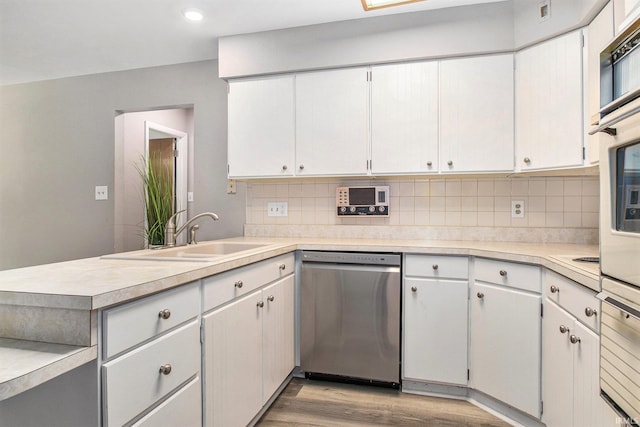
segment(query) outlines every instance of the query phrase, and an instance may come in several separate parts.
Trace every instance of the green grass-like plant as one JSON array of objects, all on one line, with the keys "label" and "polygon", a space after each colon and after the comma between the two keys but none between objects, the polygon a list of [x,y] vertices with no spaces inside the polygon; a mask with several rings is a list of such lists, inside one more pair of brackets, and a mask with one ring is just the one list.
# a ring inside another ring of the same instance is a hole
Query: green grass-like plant
[{"label": "green grass-like plant", "polygon": [[137,165],[136,168],[143,182],[143,195],[146,214],[146,225],[144,232],[147,247],[164,245],[164,237],[165,225],[173,213],[173,175],[171,169],[163,164],[161,156],[157,153],[150,153],[148,163],[143,157],[141,161],[141,165]]}]

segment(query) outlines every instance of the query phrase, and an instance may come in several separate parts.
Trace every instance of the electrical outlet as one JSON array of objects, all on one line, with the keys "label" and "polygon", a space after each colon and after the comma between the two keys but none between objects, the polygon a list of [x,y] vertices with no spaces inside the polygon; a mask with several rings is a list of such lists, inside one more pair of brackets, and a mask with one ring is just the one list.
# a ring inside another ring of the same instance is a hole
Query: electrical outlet
[{"label": "electrical outlet", "polygon": [[511,217],[514,218],[524,218],[525,214],[524,200],[512,200],[511,203]]},{"label": "electrical outlet", "polygon": [[288,202],[267,202],[267,211],[268,216],[279,216],[286,217],[288,214]]},{"label": "electrical outlet", "polygon": [[227,184],[227,194],[236,194],[236,181],[232,179],[228,179]]},{"label": "electrical outlet", "polygon": [[108,186],[95,186],[95,200],[108,200]]}]

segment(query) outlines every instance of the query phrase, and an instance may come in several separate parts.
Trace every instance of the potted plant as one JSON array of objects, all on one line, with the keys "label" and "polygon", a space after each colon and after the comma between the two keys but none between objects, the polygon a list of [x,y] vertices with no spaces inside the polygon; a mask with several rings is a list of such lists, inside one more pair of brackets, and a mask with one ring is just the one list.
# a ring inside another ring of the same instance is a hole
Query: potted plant
[{"label": "potted plant", "polygon": [[143,182],[143,197],[146,215],[146,221],[144,231],[145,242],[147,247],[159,246],[164,245],[164,237],[165,225],[174,212],[174,202],[173,175],[171,166],[163,164],[163,158],[156,152],[150,152],[148,162],[142,157],[141,165],[135,166]]}]

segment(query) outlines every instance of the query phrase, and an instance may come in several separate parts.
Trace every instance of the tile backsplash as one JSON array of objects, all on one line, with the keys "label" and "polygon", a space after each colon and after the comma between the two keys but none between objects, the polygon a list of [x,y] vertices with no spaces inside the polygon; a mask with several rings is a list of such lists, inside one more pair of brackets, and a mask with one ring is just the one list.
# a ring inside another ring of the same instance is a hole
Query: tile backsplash
[{"label": "tile backsplash", "polygon": [[[398,231],[404,227],[451,228],[458,230],[477,233],[477,229],[485,230],[488,238],[496,232],[515,229],[522,236],[528,230],[538,235],[543,234],[558,235],[559,230],[571,229],[582,237],[577,240],[597,240],[599,201],[599,177],[583,177],[454,178],[381,179],[371,180],[343,181],[334,179],[282,182],[247,182],[246,221],[245,234],[265,234],[270,226],[314,226],[315,230],[322,228],[324,234],[333,234],[327,228],[346,226],[386,226]],[[386,218],[338,218],[335,214],[335,188],[344,185],[390,185],[390,216]],[[267,215],[267,202],[288,202],[288,215],[284,217],[272,217]],[[511,200],[524,201],[525,218],[511,218]],[[281,227],[273,227],[269,234],[282,234]],[[374,227],[373,232],[378,235],[382,232]],[[536,240],[546,240],[543,236]],[[343,232],[334,230],[334,234]]]}]

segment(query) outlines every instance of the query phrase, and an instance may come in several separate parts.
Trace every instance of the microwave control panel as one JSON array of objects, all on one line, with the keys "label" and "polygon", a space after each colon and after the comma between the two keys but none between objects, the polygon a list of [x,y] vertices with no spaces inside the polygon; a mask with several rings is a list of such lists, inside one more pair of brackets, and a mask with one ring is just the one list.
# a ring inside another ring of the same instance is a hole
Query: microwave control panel
[{"label": "microwave control panel", "polygon": [[354,216],[368,216],[389,217],[389,186],[361,186],[355,187],[336,187],[336,214],[339,217]]}]

